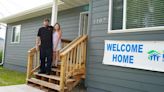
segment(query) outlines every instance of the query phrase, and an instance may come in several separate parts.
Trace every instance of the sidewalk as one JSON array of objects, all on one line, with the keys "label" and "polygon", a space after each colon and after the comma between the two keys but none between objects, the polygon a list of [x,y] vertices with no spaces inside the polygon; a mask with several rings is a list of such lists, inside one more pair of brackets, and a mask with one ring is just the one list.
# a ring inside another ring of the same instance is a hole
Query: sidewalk
[{"label": "sidewalk", "polygon": [[45,92],[38,89],[31,87],[25,84],[21,84],[23,85],[19,85],[7,86],[1,86],[0,88],[0,92]]},{"label": "sidewalk", "polygon": [[[0,86],[0,92],[44,92],[44,91],[37,89],[33,87],[29,86],[25,84],[21,84],[23,85],[19,85],[7,86]],[[79,85],[75,87],[72,91],[73,92],[86,92],[86,89],[81,86],[83,85]]]}]

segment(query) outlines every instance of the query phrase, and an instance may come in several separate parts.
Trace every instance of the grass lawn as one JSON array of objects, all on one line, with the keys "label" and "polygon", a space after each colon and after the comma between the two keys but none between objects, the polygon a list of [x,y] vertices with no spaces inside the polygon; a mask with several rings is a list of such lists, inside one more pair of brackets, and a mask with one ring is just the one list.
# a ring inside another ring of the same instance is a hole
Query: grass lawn
[{"label": "grass lawn", "polygon": [[11,70],[7,69],[4,68],[0,66],[0,86],[6,86],[11,85],[24,84],[25,83],[26,75],[27,74],[23,73]]}]

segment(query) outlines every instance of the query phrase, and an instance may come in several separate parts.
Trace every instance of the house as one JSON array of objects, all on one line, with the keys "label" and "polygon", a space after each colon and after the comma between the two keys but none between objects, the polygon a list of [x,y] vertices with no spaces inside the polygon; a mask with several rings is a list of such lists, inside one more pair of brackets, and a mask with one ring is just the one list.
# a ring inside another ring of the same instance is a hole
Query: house
[{"label": "house", "polygon": [[[52,25],[57,20],[61,25],[63,32],[63,38],[69,40],[73,40],[77,41],[79,36],[83,35],[87,35],[87,47],[86,70],[86,74],[85,83],[87,88],[87,92],[164,92],[164,74],[161,69],[161,71],[152,71],[154,66],[140,65],[133,67],[131,64],[121,67],[117,65],[108,65],[103,63],[104,53],[104,40],[113,40],[124,43],[128,41],[137,42],[137,41],[150,42],[148,46],[156,48],[151,41],[161,41],[157,47],[162,48],[164,39],[164,1],[162,0],[61,0],[57,7],[52,7],[52,3],[48,4],[14,15],[1,19],[0,18],[0,22],[7,23],[7,31],[4,60],[4,66],[11,69],[21,71],[26,71],[27,67],[27,51],[35,45],[35,40],[38,28],[42,25],[42,21],[44,18],[48,18],[52,20]],[[145,60],[144,54],[141,53],[140,59]],[[162,63],[157,65],[162,69]],[[31,67],[29,65],[27,70],[29,71]],[[59,87],[63,87],[63,81]],[[139,67],[149,67],[144,69]],[[62,81],[66,77],[61,77]],[[36,50],[32,49],[30,53]],[[58,15],[56,17],[57,11],[58,8]],[[62,72],[66,68],[62,68]],[[61,59],[66,61],[66,58]],[[51,7],[53,9],[51,14]],[[28,76],[30,77],[30,72]],[[64,65],[64,63],[61,64]]]},{"label": "house", "polygon": [[2,38],[0,38],[0,51],[2,51],[4,46],[4,39]]}]

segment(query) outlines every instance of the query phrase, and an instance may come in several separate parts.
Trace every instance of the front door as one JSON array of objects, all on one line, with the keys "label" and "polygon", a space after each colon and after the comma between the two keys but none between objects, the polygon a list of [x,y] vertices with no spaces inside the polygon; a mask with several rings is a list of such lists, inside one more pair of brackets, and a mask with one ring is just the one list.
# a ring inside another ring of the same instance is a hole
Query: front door
[{"label": "front door", "polygon": [[87,35],[88,33],[88,18],[89,20],[88,16],[89,18],[89,13],[87,12],[83,12],[81,13],[80,14],[79,28],[79,36],[83,35]]}]

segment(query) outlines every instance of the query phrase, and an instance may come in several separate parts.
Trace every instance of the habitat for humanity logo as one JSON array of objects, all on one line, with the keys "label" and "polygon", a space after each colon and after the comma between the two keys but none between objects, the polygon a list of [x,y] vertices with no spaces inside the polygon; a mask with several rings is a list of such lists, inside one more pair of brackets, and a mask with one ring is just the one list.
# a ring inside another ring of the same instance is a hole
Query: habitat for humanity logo
[{"label": "habitat for humanity logo", "polygon": [[162,54],[159,52],[155,50],[151,50],[147,53],[149,54],[148,59],[151,61],[159,61],[160,58],[162,58],[163,63],[164,61],[164,50]]}]

